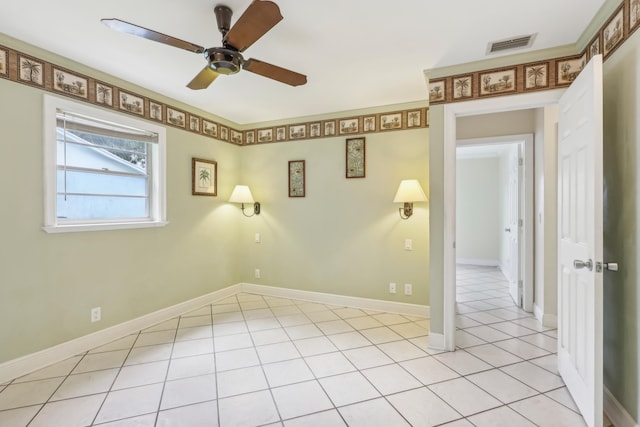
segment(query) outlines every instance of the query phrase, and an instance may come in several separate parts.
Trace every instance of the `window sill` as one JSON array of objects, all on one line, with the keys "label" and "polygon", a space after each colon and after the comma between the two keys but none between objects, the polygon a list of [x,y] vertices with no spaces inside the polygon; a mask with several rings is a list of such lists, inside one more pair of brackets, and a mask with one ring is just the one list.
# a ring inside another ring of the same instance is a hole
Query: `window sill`
[{"label": "window sill", "polygon": [[131,229],[153,228],[164,227],[170,223],[167,221],[155,221],[153,222],[138,222],[116,223],[82,224],[65,225],[47,226],[43,226],[42,229],[46,232],[52,234],[56,233],[79,232],[102,231],[112,230]]}]

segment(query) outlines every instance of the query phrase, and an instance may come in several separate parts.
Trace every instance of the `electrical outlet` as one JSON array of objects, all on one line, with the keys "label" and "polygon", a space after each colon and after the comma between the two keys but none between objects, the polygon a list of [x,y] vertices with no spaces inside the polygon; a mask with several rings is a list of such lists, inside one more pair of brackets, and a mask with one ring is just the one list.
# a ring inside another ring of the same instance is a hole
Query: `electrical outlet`
[{"label": "electrical outlet", "polygon": [[389,282],[389,293],[391,294],[395,294],[396,292],[396,283],[391,282],[390,284]]},{"label": "electrical outlet", "polygon": [[405,239],[405,244],[404,249],[408,251],[412,251],[412,239]]},{"label": "electrical outlet", "polygon": [[405,295],[412,295],[412,284],[405,284],[404,287],[404,291]]},{"label": "electrical outlet", "polygon": [[97,322],[101,320],[101,307],[96,307],[91,309],[91,322]]},{"label": "electrical outlet", "polygon": [[259,278],[261,277],[261,273],[260,269],[257,269],[256,267],[255,272],[255,278]]}]

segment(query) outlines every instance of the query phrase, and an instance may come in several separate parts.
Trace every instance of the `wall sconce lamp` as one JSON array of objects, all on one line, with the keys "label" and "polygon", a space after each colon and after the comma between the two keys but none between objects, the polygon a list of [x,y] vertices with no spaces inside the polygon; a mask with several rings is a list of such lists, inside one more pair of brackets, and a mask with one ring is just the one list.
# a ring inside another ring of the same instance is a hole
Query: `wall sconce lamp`
[{"label": "wall sconce lamp", "polygon": [[400,216],[404,221],[413,215],[413,202],[427,202],[428,199],[418,181],[416,180],[402,180],[393,201],[395,203],[404,203],[404,207],[399,209]]},{"label": "wall sconce lamp", "polygon": [[[236,185],[229,199],[229,202],[234,203],[241,203],[242,212],[244,216],[249,217],[260,214],[260,202],[255,202],[248,186],[244,185]],[[246,203],[253,204],[253,214],[249,215],[246,214],[244,204]]]}]

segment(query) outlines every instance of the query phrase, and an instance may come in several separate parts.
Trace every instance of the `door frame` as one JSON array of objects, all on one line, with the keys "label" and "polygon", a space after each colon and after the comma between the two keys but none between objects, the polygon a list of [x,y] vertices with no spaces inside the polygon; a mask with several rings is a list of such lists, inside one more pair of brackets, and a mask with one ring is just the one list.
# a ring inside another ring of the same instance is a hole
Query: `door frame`
[{"label": "door frame", "polygon": [[460,139],[456,141],[456,147],[464,147],[480,145],[495,145],[518,144],[522,145],[522,157],[524,161],[524,176],[519,176],[519,197],[517,203],[521,203],[521,217],[523,225],[519,239],[519,250],[521,255],[519,259],[519,280],[523,280],[522,302],[518,306],[529,312],[533,312],[534,286],[534,257],[535,253],[534,246],[534,224],[535,220],[534,203],[534,137],[532,133],[524,134],[507,135],[495,137]]},{"label": "door frame", "polygon": [[534,109],[557,103],[565,89],[548,90],[529,94],[525,94],[454,103],[444,105],[444,124],[443,128],[444,144],[444,180],[443,184],[444,202],[444,224],[443,285],[443,343],[443,349],[447,351],[455,351],[456,312],[455,308],[456,298],[456,290],[455,283],[456,279],[455,222],[456,208],[455,204],[456,192],[456,121],[457,117],[468,116],[525,109]]}]

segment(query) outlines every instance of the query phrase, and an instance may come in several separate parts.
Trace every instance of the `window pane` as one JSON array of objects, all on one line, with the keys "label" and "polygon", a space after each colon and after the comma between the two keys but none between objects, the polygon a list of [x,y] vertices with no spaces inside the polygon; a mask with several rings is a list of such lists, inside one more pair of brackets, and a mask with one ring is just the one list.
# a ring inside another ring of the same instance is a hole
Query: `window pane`
[{"label": "window pane", "polygon": [[57,200],[57,218],[62,219],[74,220],[95,219],[143,218],[148,216],[146,198],[95,196],[73,196],[67,195],[66,201],[64,195],[58,195]]},{"label": "window pane", "polygon": [[139,196],[143,197],[147,196],[147,179],[145,175],[141,176],[126,176],[88,171],[82,171],[64,170],[59,168],[57,174],[57,193],[77,193],[101,195],[110,195]]}]

